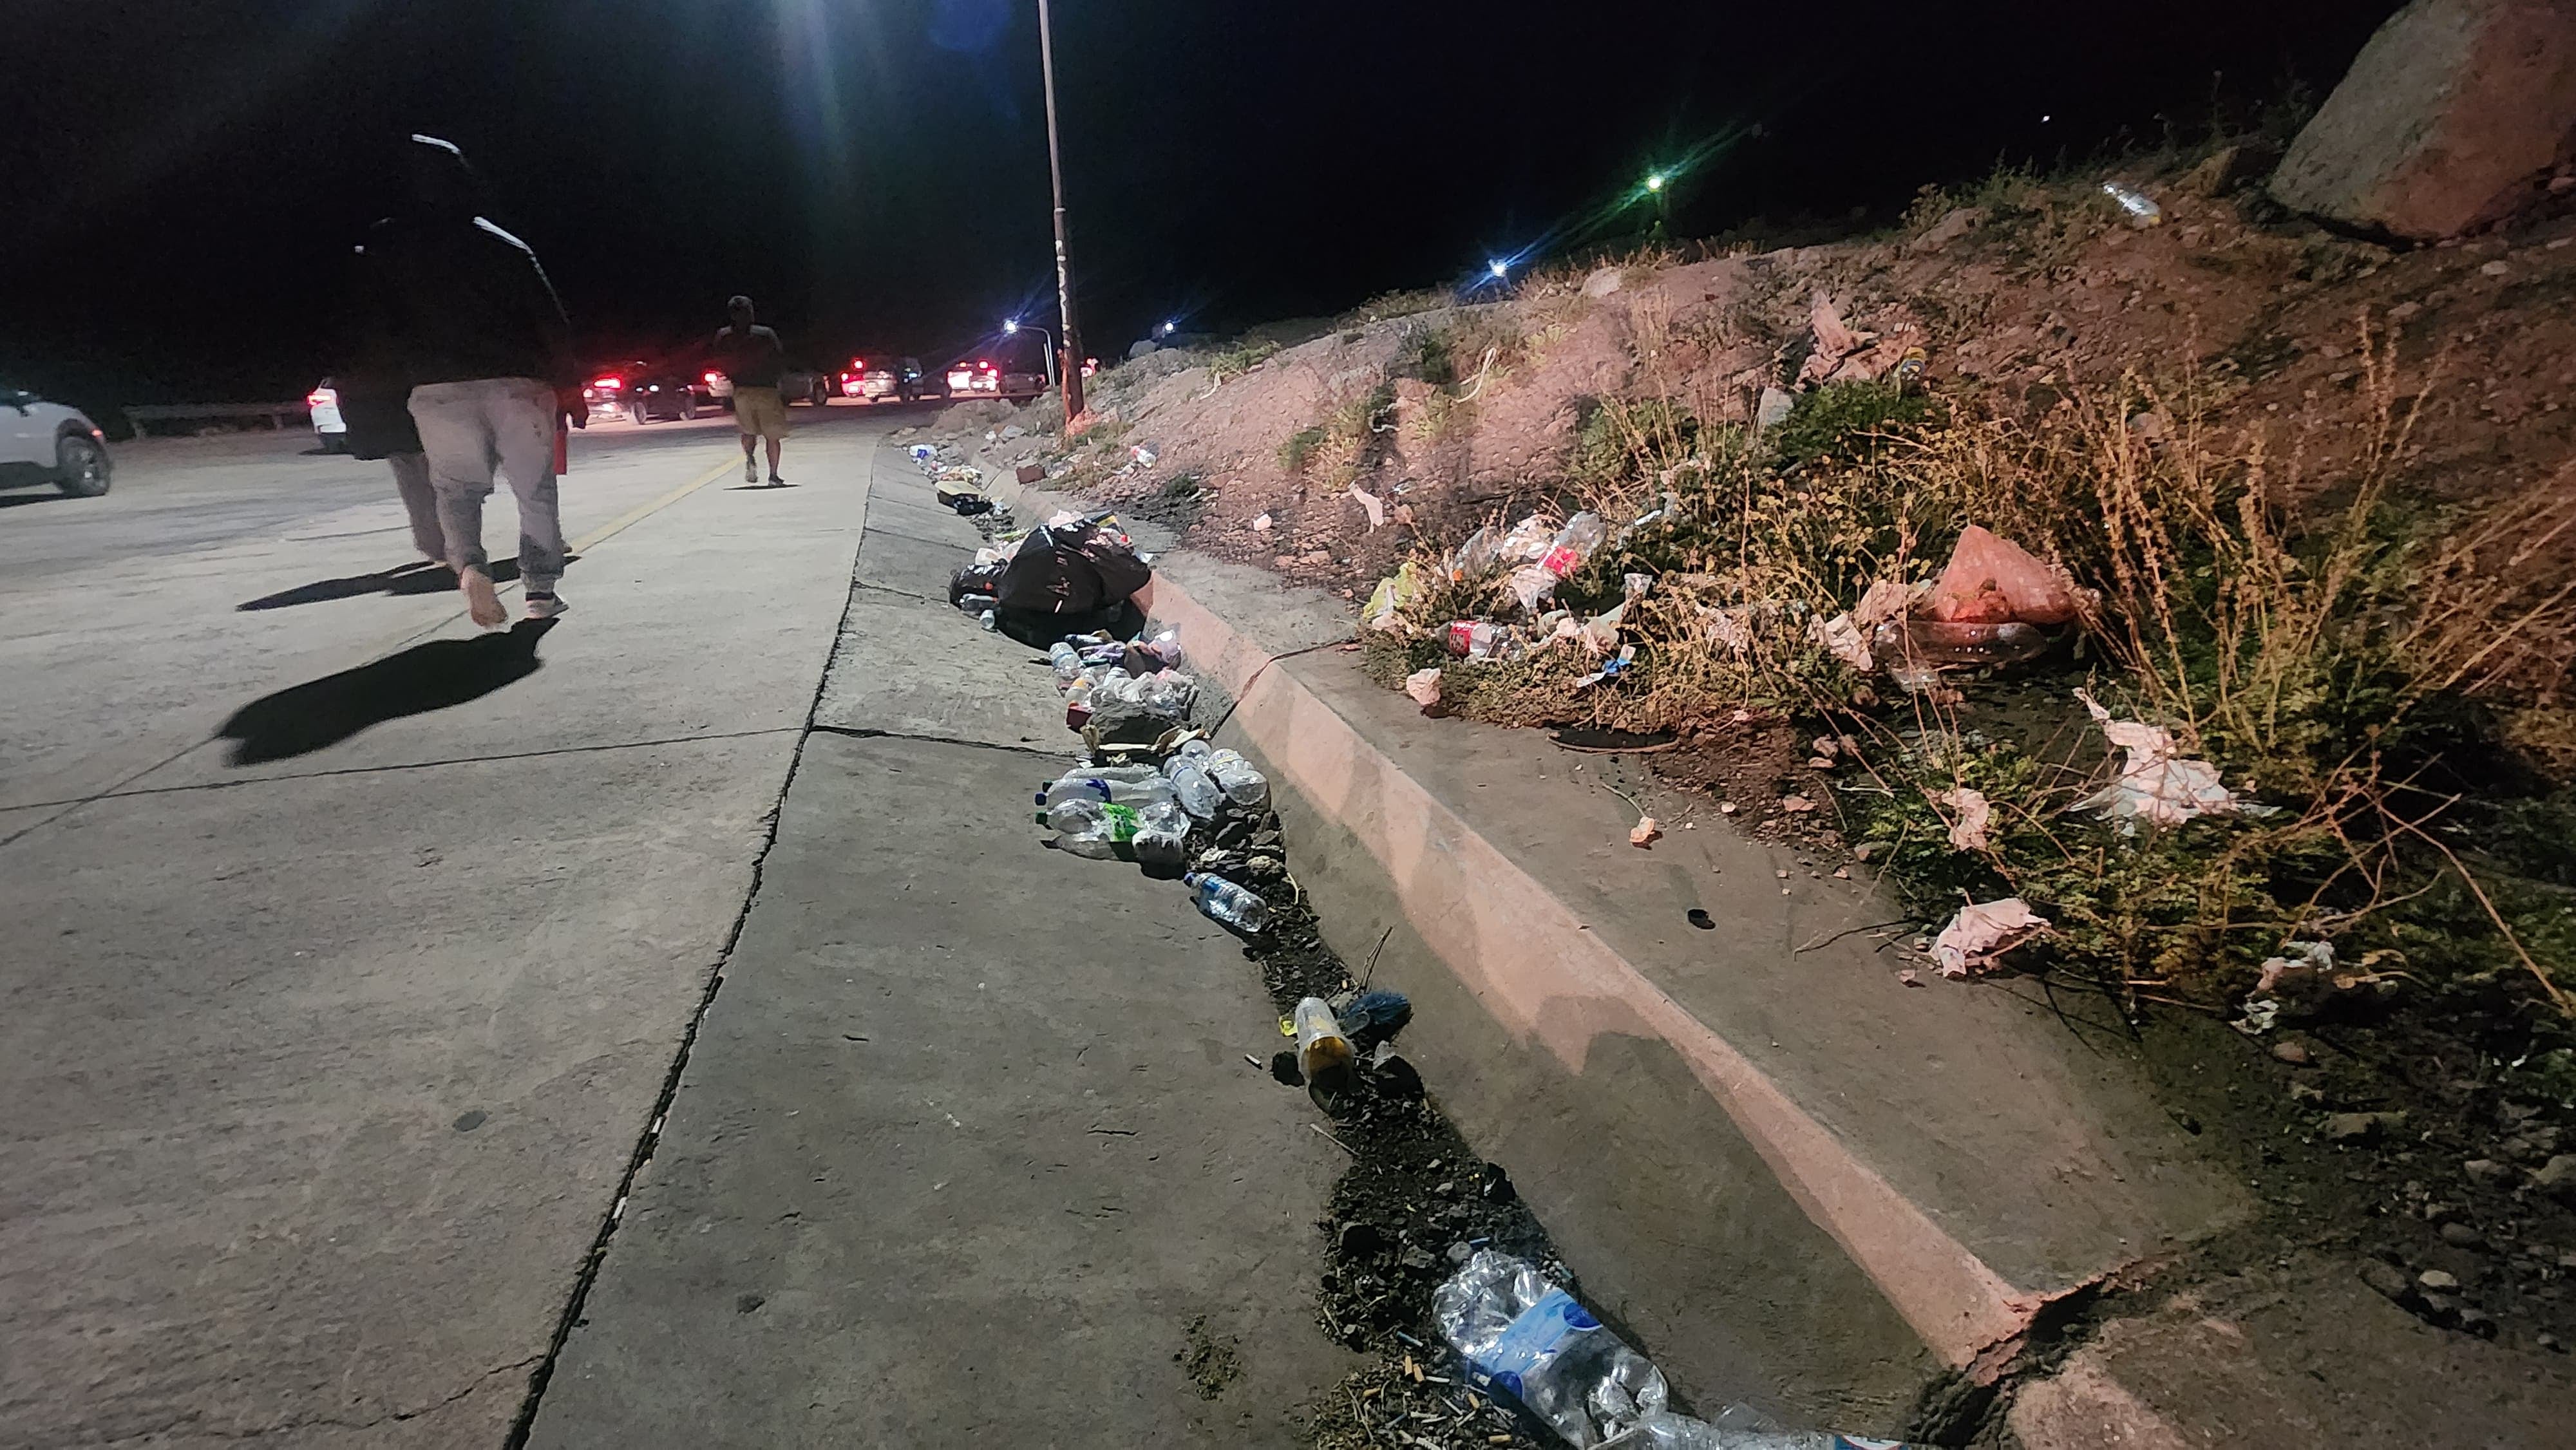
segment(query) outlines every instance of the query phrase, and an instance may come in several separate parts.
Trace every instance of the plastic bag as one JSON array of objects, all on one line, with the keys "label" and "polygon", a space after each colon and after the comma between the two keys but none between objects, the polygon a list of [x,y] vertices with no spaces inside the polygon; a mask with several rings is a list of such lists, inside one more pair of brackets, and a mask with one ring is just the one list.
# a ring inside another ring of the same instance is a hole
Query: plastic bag
[{"label": "plastic bag", "polygon": [[1927,611],[1933,619],[1952,622],[2062,624],[2076,615],[2076,600],[2067,585],[2053,569],[2017,545],[1973,524],[1962,532],[1951,559],[1931,592]]},{"label": "plastic bag", "polygon": [[1399,622],[1396,614],[1418,595],[1420,587],[1419,572],[1415,564],[1408,561],[1393,575],[1381,579],[1362,610],[1362,622],[1369,628],[1383,630],[1394,628]]}]

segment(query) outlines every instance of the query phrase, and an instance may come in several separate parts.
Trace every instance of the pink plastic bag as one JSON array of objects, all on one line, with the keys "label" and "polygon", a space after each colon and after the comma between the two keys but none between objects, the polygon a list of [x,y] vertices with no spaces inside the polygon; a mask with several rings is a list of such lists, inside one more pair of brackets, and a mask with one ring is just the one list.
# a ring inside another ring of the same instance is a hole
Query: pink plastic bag
[{"label": "pink plastic bag", "polygon": [[1946,622],[2060,624],[2074,617],[2077,605],[2065,582],[2047,565],[2012,542],[2003,539],[1980,526],[1970,525],[1963,531],[1949,563],[1932,591],[1926,610],[1933,619]]}]

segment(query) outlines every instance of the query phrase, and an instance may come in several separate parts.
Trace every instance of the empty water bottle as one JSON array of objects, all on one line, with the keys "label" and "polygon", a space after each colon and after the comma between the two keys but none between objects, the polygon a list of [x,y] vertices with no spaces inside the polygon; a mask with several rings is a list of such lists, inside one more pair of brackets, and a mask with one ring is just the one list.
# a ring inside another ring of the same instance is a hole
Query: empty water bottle
[{"label": "empty water bottle", "polygon": [[1048,656],[1060,685],[1068,684],[1081,677],[1084,668],[1080,653],[1071,645],[1059,640],[1048,647]]},{"label": "empty water bottle", "polygon": [[1164,773],[1179,803],[1188,814],[1200,820],[1213,820],[1226,798],[1222,790],[1207,772],[1205,760],[1206,752],[1203,743],[1195,754],[1185,747],[1176,753],[1163,765]]},{"label": "empty water bottle", "polygon": [[1270,908],[1262,898],[1241,886],[1209,873],[1190,873],[1183,880],[1192,890],[1194,904],[1210,919],[1248,934],[1256,934],[1267,928]]},{"label": "empty water bottle", "polygon": [[2144,228],[2160,224],[2164,218],[2161,209],[2153,199],[2136,190],[2107,180],[2101,187],[2102,191],[2111,198],[2126,216],[2133,227]]},{"label": "empty water bottle", "polygon": [[1356,1053],[1329,1004],[1322,998],[1306,997],[1297,1004],[1292,1019],[1298,1044],[1299,1064],[1309,1095],[1326,1113],[1339,1116],[1357,1083]]},{"label": "empty water bottle", "polygon": [[1120,766],[1078,767],[1043,787],[1035,797],[1042,812],[1066,800],[1084,799],[1138,806],[1158,800],[1169,801],[1173,795],[1171,786],[1151,764]]},{"label": "empty water bottle", "polygon": [[1495,1249],[1481,1250],[1433,1294],[1434,1322],[1467,1363],[1469,1382],[1515,1400],[1575,1447],[1592,1447],[1632,1426],[1645,1414],[1667,1409],[1668,1392],[1661,1373],[1531,1264]]},{"label": "empty water bottle", "polygon": [[1142,861],[1171,864],[1183,859],[1188,821],[1168,798],[1138,806],[1080,798],[1063,801],[1051,807],[1045,820],[1059,833],[1049,844],[1056,849],[1092,859],[1115,859],[1124,855]]},{"label": "empty water bottle", "polygon": [[1256,811],[1266,804],[1268,797],[1267,779],[1234,750],[1212,748],[1205,740],[1191,740],[1176,748],[1174,761],[1189,760],[1233,805]]}]

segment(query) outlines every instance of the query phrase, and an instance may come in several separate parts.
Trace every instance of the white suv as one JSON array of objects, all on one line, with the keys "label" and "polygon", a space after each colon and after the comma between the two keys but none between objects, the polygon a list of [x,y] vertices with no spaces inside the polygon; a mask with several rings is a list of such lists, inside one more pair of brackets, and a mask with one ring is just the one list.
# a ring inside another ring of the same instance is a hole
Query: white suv
[{"label": "white suv", "polygon": [[72,407],[50,402],[20,389],[0,387],[0,488],[51,482],[67,495],[89,497],[107,493],[112,469],[102,433],[90,419]]}]

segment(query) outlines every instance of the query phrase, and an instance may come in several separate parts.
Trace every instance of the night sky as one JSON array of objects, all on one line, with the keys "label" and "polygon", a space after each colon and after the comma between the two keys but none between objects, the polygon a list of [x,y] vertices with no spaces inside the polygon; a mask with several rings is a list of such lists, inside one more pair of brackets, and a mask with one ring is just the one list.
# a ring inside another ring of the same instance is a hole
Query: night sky
[{"label": "night sky", "polygon": [[[330,366],[349,248],[389,204],[390,153],[414,129],[456,140],[497,183],[502,221],[533,243],[601,358],[711,333],[729,293],[750,292],[796,350],[819,362],[865,350],[909,351],[935,363],[981,347],[1004,315],[1052,324],[1053,265],[1034,0],[15,0],[6,16],[0,164],[10,221],[0,243],[0,378],[92,403],[296,396]],[[1648,170],[1698,157],[1675,186],[1674,233],[1706,236],[1755,217],[1892,217],[1923,182],[1973,179],[2000,159],[2053,162],[2207,123],[2215,101],[2248,106],[2303,80],[2322,95],[2396,0],[2174,0],[2142,6],[1655,0],[1616,5],[1314,0],[1057,0],[1054,19],[1078,298],[1089,352],[1110,359],[1164,316],[1204,332],[1347,308],[1373,293],[1462,279],[1488,256],[1614,240],[1645,219],[1616,205]]]}]

